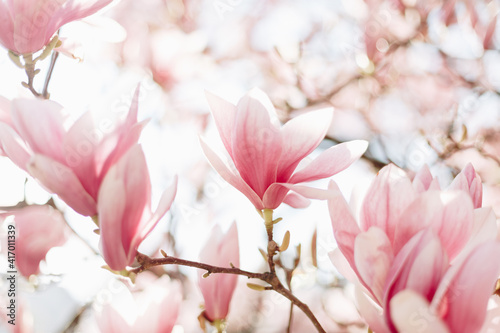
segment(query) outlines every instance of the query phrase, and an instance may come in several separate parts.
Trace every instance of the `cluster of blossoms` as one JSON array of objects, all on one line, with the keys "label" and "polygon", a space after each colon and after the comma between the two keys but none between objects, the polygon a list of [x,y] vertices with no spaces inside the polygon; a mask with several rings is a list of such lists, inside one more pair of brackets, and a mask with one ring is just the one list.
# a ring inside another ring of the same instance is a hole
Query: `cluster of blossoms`
[{"label": "cluster of blossoms", "polygon": [[[335,182],[331,181],[327,190],[302,184],[330,177],[346,169],[363,156],[369,144],[362,139],[333,145],[309,162],[308,158],[324,139],[332,121],[333,109],[324,109],[305,112],[281,125],[271,101],[261,90],[253,89],[235,105],[207,92],[208,103],[228,157],[227,163],[201,138],[201,146],[209,162],[224,179],[243,194],[264,218],[269,241],[266,257],[270,272],[259,275],[240,270],[240,250],[237,224],[233,223],[225,234],[216,225],[200,255],[201,263],[190,265],[199,268],[198,284],[205,303],[199,319],[202,329],[206,320],[223,332],[239,275],[258,276],[270,285],[252,287],[277,291],[286,296],[309,316],[321,332],[321,326],[309,309],[281,284],[275,270],[274,255],[287,250],[289,238],[279,247],[272,238],[273,212],[283,203],[295,208],[306,208],[312,199],[327,200],[334,234],[339,248],[332,254],[333,263],[343,275],[355,284],[358,309],[371,330],[378,333],[392,332],[480,332],[488,323],[487,308],[500,272],[500,261],[485,262],[485,258],[500,258],[497,223],[492,209],[482,206],[482,182],[472,165],[467,165],[444,191],[426,166],[411,179],[399,168],[391,164],[380,170],[368,191],[358,213],[347,203]],[[138,142],[147,121],[138,121],[139,87],[126,114],[98,116],[89,111],[73,122],[62,106],[54,101],[38,99],[0,99],[0,153],[38,181],[49,192],[55,194],[78,214],[92,218],[98,227],[101,255],[111,271],[132,277],[155,265],[138,252],[138,247],[170,209],[177,192],[177,177],[163,193],[156,210],[151,212],[152,187],[144,150]],[[49,53],[59,46],[56,31],[65,23],[88,16],[109,4],[111,0],[77,1],[41,1],[0,1],[0,43],[10,50],[13,60],[23,56],[28,66],[35,52]],[[143,291],[127,295],[136,308],[134,319],[126,318],[106,304],[96,316],[99,329],[104,332],[171,332],[177,319],[183,296],[181,284],[164,278],[137,281]],[[40,272],[40,264],[50,248],[62,245],[68,237],[64,216],[52,201],[51,205],[30,205],[0,212],[2,220],[12,216],[17,226],[16,262],[19,272],[26,277]],[[32,67],[27,68],[28,75],[34,74]],[[133,269],[136,260],[140,267]]]},{"label": "cluster of blossoms", "polygon": [[[98,225],[101,238],[101,247],[103,256],[111,269],[120,271],[133,262],[139,245],[170,207],[176,193],[176,181],[165,191],[155,214],[150,212],[151,198],[151,184],[144,154],[137,142],[145,122],[137,122],[139,89],[137,90],[126,118],[114,124],[108,118],[104,129],[102,123],[94,119],[91,112],[84,113],[71,127],[61,105],[52,101],[32,100],[15,100],[9,103],[10,109],[2,110],[4,122],[0,124],[0,140],[3,153],[22,169],[26,171],[39,181],[42,186],[52,193],[56,194],[77,212],[85,216],[92,216]],[[37,118],[33,117],[33,112],[37,112]]]},{"label": "cluster of blossoms", "polygon": [[390,164],[381,170],[367,192],[359,213],[359,224],[333,181],[330,186],[333,196],[328,203],[334,231],[339,248],[333,258],[336,267],[358,287],[356,295],[360,312],[374,332],[479,332],[485,322],[487,306],[500,270],[500,264],[496,261],[485,261],[486,258],[497,258],[500,254],[500,246],[495,215],[490,208],[481,207],[482,197],[481,180],[470,164],[463,170],[446,190],[441,190],[437,181],[424,166],[411,182],[404,172]]}]

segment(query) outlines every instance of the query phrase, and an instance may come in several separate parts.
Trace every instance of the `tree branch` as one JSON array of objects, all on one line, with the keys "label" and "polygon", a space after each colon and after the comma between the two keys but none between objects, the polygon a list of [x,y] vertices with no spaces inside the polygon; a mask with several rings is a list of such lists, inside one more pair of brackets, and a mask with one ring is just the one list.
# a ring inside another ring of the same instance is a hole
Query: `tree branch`
[{"label": "tree branch", "polygon": [[163,258],[151,258],[148,256],[141,253],[137,253],[136,258],[140,265],[139,267],[129,270],[130,273],[138,274],[152,267],[171,264],[192,267],[206,270],[208,274],[223,273],[240,275],[261,280],[269,284],[271,286],[265,287],[266,290],[271,289],[279,293],[291,301],[296,306],[303,311],[320,333],[326,333],[319,322],[306,304],[302,302],[287,289],[282,285],[277,276],[275,271],[273,272],[256,273],[250,272],[234,267],[220,267],[178,258],[167,256]]}]

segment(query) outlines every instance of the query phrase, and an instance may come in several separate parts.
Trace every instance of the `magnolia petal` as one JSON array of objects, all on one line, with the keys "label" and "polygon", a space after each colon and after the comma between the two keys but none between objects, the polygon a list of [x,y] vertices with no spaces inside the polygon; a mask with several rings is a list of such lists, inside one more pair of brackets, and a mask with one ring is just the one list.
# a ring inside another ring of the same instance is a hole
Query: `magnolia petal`
[{"label": "magnolia petal", "polygon": [[13,212],[16,228],[16,246],[15,250],[16,258],[16,267],[23,276],[28,277],[32,274],[38,274],[40,261],[44,259],[48,251],[53,247],[63,245],[67,238],[66,228],[66,224],[61,213],[50,206],[44,206],[32,205]]},{"label": "magnolia petal", "polygon": [[44,155],[34,155],[29,163],[27,168],[31,175],[37,179],[49,192],[56,194],[72,208],[77,212],[85,216],[93,216],[97,213],[96,202],[85,190],[77,177],[70,168]]},{"label": "magnolia petal", "polygon": [[[151,216],[150,210],[151,198],[151,183],[144,153],[140,145],[136,144],[115,164],[109,170],[103,181],[113,178],[115,181],[123,183],[125,194],[125,202],[124,211],[121,223],[122,224],[120,236],[122,245],[121,247],[128,259],[127,265],[131,263],[135,256],[137,248],[142,240],[139,236],[144,232],[148,232],[151,230],[143,230],[145,224]],[[101,189],[98,194],[101,195]]]},{"label": "magnolia petal", "polygon": [[342,253],[338,247],[336,249],[328,253],[330,259],[332,263],[341,275],[349,281],[353,283],[359,282],[359,280],[356,272],[351,268],[350,264]]},{"label": "magnolia petal", "polygon": [[329,177],[344,170],[361,157],[366,150],[369,142],[362,140],[355,140],[336,145],[324,151],[308,165],[293,175],[288,182],[294,184],[316,180]]},{"label": "magnolia petal", "polygon": [[[149,234],[159,221],[167,212],[170,208],[173,202],[176,195],[178,182],[178,178],[176,175],[173,180],[171,185],[164,191],[160,199],[157,209],[148,221],[139,227],[140,232],[138,235],[139,240],[137,246]],[[148,209],[150,207],[145,207]],[[132,242],[136,243],[137,241]]]},{"label": "magnolia petal", "polygon": [[354,248],[355,239],[361,231],[349,208],[349,206],[345,200],[337,185],[334,181],[330,181],[328,189],[331,191],[331,198],[328,199],[328,207],[335,238],[340,249],[353,269],[355,269]]},{"label": "magnolia petal", "polygon": [[363,203],[360,217],[362,230],[368,230],[371,226],[375,226],[385,231],[390,240],[394,243],[395,239],[395,231],[399,218],[409,204],[414,200],[415,194],[410,181],[404,171],[391,164],[380,170],[367,192]]},{"label": "magnolia petal", "polygon": [[125,216],[125,210],[127,203],[126,190],[125,185],[115,168],[111,168],[101,184],[98,196],[98,212],[100,232],[100,248],[104,259],[111,269],[119,271],[123,269],[128,265],[132,263],[129,260],[128,255],[124,250],[122,236],[124,227],[122,222]]},{"label": "magnolia petal", "polygon": [[134,145],[137,144],[141,133],[148,120],[144,120],[129,127],[122,125],[118,127],[116,131],[110,135],[105,137],[103,141],[99,143],[95,155],[95,167],[101,181],[107,171],[114,164]]},{"label": "magnolia petal", "polygon": [[14,38],[14,26],[8,5],[5,1],[0,1],[0,43],[8,49],[14,51],[15,51]]},{"label": "magnolia petal", "polygon": [[[55,102],[47,100],[38,100],[18,99],[12,101],[12,118],[18,133],[28,144],[35,153],[47,156],[61,163],[64,163],[62,144],[65,135],[65,131],[63,124],[65,119],[62,115],[62,106]],[[33,113],[37,114],[36,118]]]},{"label": "magnolia petal", "polygon": [[144,120],[138,123],[137,121],[138,107],[140,91],[140,85],[138,85],[131,102],[131,105],[124,121],[118,125],[112,133],[105,136],[103,140],[98,145],[95,158],[95,167],[99,176],[101,181],[108,169],[122,157],[132,146],[138,142],[141,133],[148,120]]},{"label": "magnolia petal", "polygon": [[10,113],[10,100],[2,96],[0,96],[0,123],[4,123],[12,127],[13,124],[12,121]]},{"label": "magnolia petal", "polygon": [[288,121],[281,129],[283,140],[283,150],[278,171],[277,182],[287,182],[301,160],[311,153],[320,143],[323,139],[331,123],[333,112],[333,108],[329,108],[308,112]]},{"label": "magnolia petal", "polygon": [[310,200],[299,194],[294,192],[289,192],[285,197],[283,201],[285,203],[290,206],[294,208],[305,208],[309,206],[310,204]]},{"label": "magnolia petal", "polygon": [[223,143],[231,158],[233,157],[232,150],[232,131],[235,123],[236,115],[236,106],[228,102],[221,98],[206,91],[205,94],[218,130]]},{"label": "magnolia petal", "polygon": [[26,171],[31,156],[31,152],[24,142],[14,130],[10,127],[4,123],[0,123],[0,154],[4,154],[12,160],[17,166]]},{"label": "magnolia petal", "polygon": [[273,110],[266,109],[266,101],[260,101],[263,97],[252,90],[239,101],[232,136],[232,156],[234,163],[240,174],[242,179],[253,189],[258,196],[262,198],[265,192],[270,185],[276,181],[278,167],[282,151],[282,139],[280,130],[271,123],[270,114]]},{"label": "magnolia petal", "polygon": [[[309,199],[326,200],[331,197],[332,193],[328,190],[314,188],[306,186],[297,185],[285,183],[275,183],[270,185],[266,191],[263,198],[263,203],[265,208],[274,209],[278,207],[285,200],[287,195],[294,192],[302,197]],[[304,205],[306,200],[302,200]],[[298,208],[304,208],[302,207],[295,207]]]},{"label": "magnolia petal", "polygon": [[495,283],[500,273],[500,263],[496,260],[485,263],[484,258],[500,258],[500,243],[493,241],[489,241],[477,247],[461,262],[454,265],[443,278],[435,297],[432,302],[432,306],[437,307],[446,301],[447,311],[443,318],[452,332],[475,332],[479,331],[485,321],[488,301],[494,289]]},{"label": "magnolia petal", "polygon": [[382,304],[383,298],[383,294],[386,278],[394,258],[390,241],[382,230],[376,227],[372,227],[368,231],[360,233],[355,239],[354,248],[354,256],[355,266],[358,272],[361,281],[370,291],[378,302]]},{"label": "magnolia petal", "polygon": [[414,177],[412,184],[416,192],[419,193],[429,190],[440,190],[439,184],[437,180],[433,178],[428,166],[424,164]]},{"label": "magnolia petal", "polygon": [[497,226],[495,213],[491,207],[482,207],[474,210],[474,219],[473,228],[471,232],[471,236],[468,243],[467,242],[466,248],[473,248],[480,244],[490,240],[495,240],[498,233],[498,228]]},{"label": "magnolia petal", "polygon": [[94,121],[90,112],[87,112],[78,119],[68,131],[64,139],[63,145],[65,160],[65,164],[70,167],[80,180],[83,186],[89,194],[95,198],[97,197],[98,188],[100,184],[97,180],[97,171],[95,165],[95,152],[100,140],[101,133],[96,133],[97,130]]},{"label": "magnolia petal", "polygon": [[201,137],[200,139],[200,143],[205,154],[205,155],[214,169],[219,173],[221,177],[246,196],[259,211],[265,208],[262,201],[247,183],[238,175],[232,172],[229,168],[220,158],[205,142]]},{"label": "magnolia petal", "polygon": [[398,332],[411,333],[431,332],[436,333],[446,333],[450,332],[445,323],[431,311],[428,301],[419,294],[411,290],[403,290],[394,296],[390,302],[391,318]]},{"label": "magnolia petal", "polygon": [[355,290],[355,297],[358,309],[361,315],[368,325],[370,329],[374,332],[379,333],[389,333],[391,332],[384,320],[383,311],[381,307],[377,304],[363,291],[363,287],[359,284],[357,284]]},{"label": "magnolia petal", "polygon": [[130,325],[116,309],[109,303],[105,303],[102,307],[101,311],[95,315],[97,326],[101,332],[117,333],[122,332],[128,332],[131,330]]},{"label": "magnolia petal", "polygon": [[440,238],[451,260],[460,252],[469,239],[472,231],[474,219],[473,212],[473,205],[468,195],[462,191],[445,192],[427,191],[419,196],[405,211],[400,218],[396,232],[394,243],[394,248],[396,252],[411,238],[419,231],[427,227],[431,227]]},{"label": "magnolia petal", "polygon": [[385,315],[389,323],[391,317],[390,306],[390,302],[393,296],[402,290],[406,289],[410,289],[417,292],[425,298],[431,300],[448,266],[448,261],[446,253],[438,237],[433,233],[431,229],[426,229],[413,237],[401,250],[397,255],[394,261],[386,280],[386,288],[384,292],[384,307],[386,311]]},{"label": "magnolia petal", "polygon": [[480,176],[476,173],[471,163],[469,163],[455,178],[448,188],[450,190],[462,190],[470,194],[474,204],[474,208],[478,208],[482,206],[482,184]]}]

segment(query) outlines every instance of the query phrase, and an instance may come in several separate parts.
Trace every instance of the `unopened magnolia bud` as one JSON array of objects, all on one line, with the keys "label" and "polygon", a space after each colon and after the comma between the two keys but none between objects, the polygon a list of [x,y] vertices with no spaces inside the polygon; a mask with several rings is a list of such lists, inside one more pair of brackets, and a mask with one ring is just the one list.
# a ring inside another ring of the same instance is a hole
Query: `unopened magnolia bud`
[{"label": "unopened magnolia bud", "polygon": [[251,289],[258,291],[262,291],[266,290],[266,287],[264,286],[251,283],[247,283],[247,286]]},{"label": "unopened magnolia bud", "polygon": [[290,233],[291,232],[287,231],[286,232],[283,239],[282,244],[279,248],[279,251],[282,252],[287,250],[289,246],[290,240]]},{"label": "unopened magnolia bud", "polygon": [[315,229],[311,242],[311,249],[312,265],[317,268],[317,229]]},{"label": "unopened magnolia bud", "polygon": [[94,229],[93,232],[98,235],[100,235],[100,229]]},{"label": "unopened magnolia bud", "polygon": [[98,216],[97,214],[91,217],[92,221],[96,224],[97,227],[99,227],[99,223]]},{"label": "unopened magnolia bud", "polygon": [[165,257],[167,257],[168,256],[166,252],[164,250],[160,249],[160,253]]},{"label": "unopened magnolia bud", "polygon": [[206,271],[208,272],[204,273],[202,277],[205,278],[209,277],[211,273],[211,272]]},{"label": "unopened magnolia bud", "polygon": [[268,258],[267,259],[267,254],[263,249],[259,248],[259,252],[260,252],[265,262],[267,262]]}]

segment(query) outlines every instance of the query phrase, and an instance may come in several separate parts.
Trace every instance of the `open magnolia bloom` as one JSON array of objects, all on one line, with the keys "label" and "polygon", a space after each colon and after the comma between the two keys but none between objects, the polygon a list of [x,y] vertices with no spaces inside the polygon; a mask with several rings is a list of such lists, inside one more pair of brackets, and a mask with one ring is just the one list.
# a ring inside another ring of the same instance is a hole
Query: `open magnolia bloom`
[{"label": "open magnolia bloom", "polygon": [[113,0],[5,0],[0,1],[0,44],[18,55],[31,54],[40,50],[45,46],[49,44],[53,35],[65,24],[91,15],[110,3]]},{"label": "open magnolia bloom", "polygon": [[135,94],[130,109],[124,119],[116,120],[115,115],[107,114],[98,119],[90,112],[86,113],[75,122],[71,124],[61,105],[52,101],[35,99],[25,99],[13,100],[10,104],[10,118],[0,123],[0,152],[10,158],[14,163],[37,179],[48,191],[56,194],[78,213],[87,216],[93,216],[98,212],[96,203],[99,187],[108,169],[137,142],[145,122],[137,122],[139,88]]},{"label": "open magnolia bloom", "polygon": [[66,224],[62,215],[59,211],[50,206],[45,205],[41,206],[37,205],[32,205],[13,211],[0,213],[0,221],[9,216],[13,217],[16,232],[15,247],[15,264],[18,270],[23,276],[28,277],[33,274],[38,274],[40,270],[39,266],[41,261],[45,259],[46,255],[51,248],[63,245],[66,241],[68,237]]},{"label": "open magnolia bloom", "polygon": [[151,213],[151,183],[144,154],[140,146],[136,144],[115,164],[111,167],[105,177],[99,190],[98,203],[98,215],[100,231],[100,246],[104,259],[111,269],[118,271],[133,263],[139,246],[169,209],[174,199],[177,188],[177,177],[169,188],[163,193],[155,213]]},{"label": "open magnolia bloom", "polygon": [[283,202],[295,208],[306,207],[309,203],[308,197],[315,197],[315,189],[304,186],[297,187],[296,184],[307,182],[329,177],[347,168],[363,154],[367,147],[367,141],[359,140],[342,143],[328,149],[302,169],[296,170],[298,166],[322,141],[330,125],[333,112],[330,108],[309,112],[292,119],[282,126],[276,118],[275,110],[267,96],[261,90],[253,89],[239,101],[236,106],[214,95],[207,93],[207,98],[220,135],[223,143],[232,161],[229,165],[225,164],[205,142],[201,140],[202,147],[209,161],[222,177],[247,197],[258,210],[277,208]]},{"label": "open magnolia bloom", "polygon": [[344,276],[357,284],[357,299],[360,312],[374,332],[479,332],[486,317],[487,304],[500,271],[500,261],[484,259],[500,257],[500,244],[497,240],[497,227],[494,212],[488,208],[480,208],[481,182],[471,165],[467,166],[447,190],[441,190],[426,168],[422,169],[412,182],[403,171],[392,165],[381,169],[368,191],[361,207],[359,225],[335,183],[329,183],[332,197],[328,202],[334,233],[339,247],[333,256],[334,263]]}]

